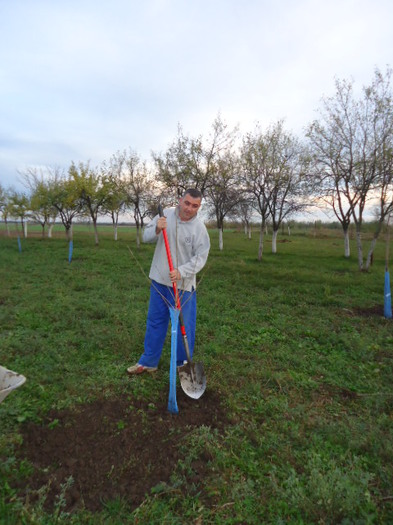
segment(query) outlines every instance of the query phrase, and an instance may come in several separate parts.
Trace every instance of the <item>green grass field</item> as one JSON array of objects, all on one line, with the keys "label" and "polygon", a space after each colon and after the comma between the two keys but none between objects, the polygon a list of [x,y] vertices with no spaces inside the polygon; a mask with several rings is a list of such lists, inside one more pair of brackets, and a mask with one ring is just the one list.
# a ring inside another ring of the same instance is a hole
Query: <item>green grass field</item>
[{"label": "green grass field", "polygon": [[[113,241],[110,228],[101,227],[100,246],[95,246],[92,230],[75,228],[73,262],[68,264],[68,246],[62,234],[46,240],[37,235],[23,240],[20,253],[15,237],[0,236],[0,364],[27,376],[26,384],[9,395],[0,407],[0,523],[10,525],[22,523],[119,524],[123,523],[268,524],[342,524],[393,523],[393,321],[383,318],[384,243],[378,243],[370,273],[358,272],[354,241],[350,260],[343,257],[343,242],[338,232],[279,235],[278,254],[271,254],[269,236],[266,240],[263,261],[257,262],[258,241],[257,234],[249,241],[241,231],[225,230],[223,253],[218,250],[217,232],[211,230],[212,250],[198,287],[198,318],[195,356],[204,363],[208,378],[208,391],[218,394],[229,422],[221,432],[202,425],[180,437],[184,455],[164,491],[152,490],[137,509],[130,511],[125,500],[113,501],[95,513],[83,508],[69,514],[61,505],[61,494],[57,508],[51,514],[40,504],[19,495],[33,467],[18,457],[16,450],[23,445],[21,435],[25,424],[42,422],[50,410],[74,409],[99,399],[119,399],[123,397],[152,400],[167,395],[170,348],[168,337],[156,378],[127,378],[124,369],[138,359],[142,349],[149,292],[148,273],[154,247],[144,244],[137,250],[133,228],[120,229],[118,242]],[[187,463],[187,454],[200,454],[208,465],[204,477],[191,487],[179,474]]]}]

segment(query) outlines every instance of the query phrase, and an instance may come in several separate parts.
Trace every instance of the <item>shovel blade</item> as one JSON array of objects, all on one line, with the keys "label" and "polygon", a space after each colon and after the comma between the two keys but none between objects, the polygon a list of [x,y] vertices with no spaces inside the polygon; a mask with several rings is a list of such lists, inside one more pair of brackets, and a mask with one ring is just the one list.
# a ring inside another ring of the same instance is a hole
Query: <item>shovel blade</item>
[{"label": "shovel blade", "polygon": [[197,363],[187,363],[182,366],[178,368],[179,377],[181,386],[184,392],[190,397],[195,399],[199,399],[203,394],[206,388],[207,381],[202,362]]}]

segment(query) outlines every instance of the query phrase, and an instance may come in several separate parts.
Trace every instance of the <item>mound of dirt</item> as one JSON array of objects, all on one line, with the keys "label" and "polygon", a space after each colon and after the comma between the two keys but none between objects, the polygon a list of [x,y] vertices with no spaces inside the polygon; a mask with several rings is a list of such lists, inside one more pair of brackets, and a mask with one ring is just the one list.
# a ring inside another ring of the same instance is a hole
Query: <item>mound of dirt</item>
[{"label": "mound of dirt", "polygon": [[[25,458],[33,464],[34,470],[25,487],[20,487],[20,495],[33,501],[38,497],[37,492],[43,485],[47,487],[46,509],[52,512],[64,485],[71,475],[74,481],[65,492],[65,510],[69,512],[81,507],[94,511],[101,510],[104,501],[122,498],[128,501],[132,510],[140,505],[148,492],[158,484],[168,482],[180,457],[179,447],[182,443],[182,438],[193,429],[202,425],[222,429],[227,424],[219,396],[208,390],[199,400],[189,399],[182,391],[177,400],[179,415],[174,415],[167,411],[167,393],[163,394],[159,401],[131,400],[125,397],[108,400],[99,400],[87,405],[79,406],[75,410],[51,411],[41,424],[29,423],[22,426],[23,443],[18,453],[19,458]],[[203,481],[209,458],[207,455],[192,463],[193,474],[190,482],[198,485]]]}]

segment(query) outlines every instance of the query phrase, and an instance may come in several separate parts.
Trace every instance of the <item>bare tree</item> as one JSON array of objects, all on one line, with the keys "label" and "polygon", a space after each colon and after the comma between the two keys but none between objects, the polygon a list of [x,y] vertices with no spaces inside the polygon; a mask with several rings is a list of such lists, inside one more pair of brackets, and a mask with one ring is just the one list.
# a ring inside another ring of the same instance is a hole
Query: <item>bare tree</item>
[{"label": "bare tree", "polygon": [[[355,222],[359,270],[368,269],[372,258],[372,254],[383,223],[392,208],[391,190],[392,186],[392,171],[391,166],[393,121],[392,98],[390,85],[391,71],[389,67],[384,77],[377,69],[372,84],[368,87],[364,87],[360,98],[354,95],[353,82],[336,80],[336,94],[332,97],[323,99],[323,107],[320,113],[320,119],[315,121],[309,126],[307,134],[310,141],[317,170],[321,197],[332,209],[343,228],[345,247],[345,256],[350,257],[348,228],[351,220]],[[379,202],[379,215],[376,229],[365,264],[363,257],[362,228],[366,206],[373,200]]]},{"label": "bare tree", "polygon": [[245,195],[250,195],[250,201],[261,220],[259,237],[258,260],[261,261],[263,256],[264,242],[264,235],[266,224],[270,214],[267,200],[265,196],[266,166],[265,167],[266,150],[263,138],[262,132],[258,126],[254,133],[249,133],[244,137],[241,155],[242,161],[242,185]]},{"label": "bare tree", "polygon": [[307,198],[308,190],[308,160],[303,147],[299,140],[290,133],[284,130],[282,120],[275,125],[269,128],[265,135],[267,150],[266,162],[265,195],[271,218],[273,231],[272,238],[272,252],[277,253],[277,237],[281,224],[297,213],[306,210],[309,205]]},{"label": "bare tree", "polygon": [[180,124],[178,128],[178,136],[164,154],[152,153],[157,171],[157,178],[165,187],[171,189],[179,198],[187,188],[192,187],[198,188],[204,195],[212,183],[212,176],[216,171],[215,164],[219,156],[232,147],[233,142],[237,133],[237,129],[230,130],[219,114],[212,124],[211,132],[205,141],[202,135],[194,138],[185,135]]},{"label": "bare tree", "polygon": [[125,154],[119,151],[112,156],[108,165],[105,161],[101,167],[102,174],[107,179],[107,195],[103,207],[103,212],[111,217],[114,230],[114,240],[117,241],[118,237],[118,226],[119,216],[126,212],[127,194],[125,186],[125,182],[122,177],[125,163]]},{"label": "bare tree", "polygon": [[145,163],[141,161],[140,157],[134,151],[125,152],[124,161],[124,185],[127,197],[127,203],[133,210],[134,219],[136,226],[137,232],[136,239],[138,248],[141,242],[141,230],[143,227],[145,218],[150,215],[151,203],[154,191],[154,182]]},{"label": "bare tree", "polygon": [[210,215],[215,217],[217,226],[219,233],[219,249],[223,251],[223,238],[224,222],[225,218],[233,212],[242,199],[242,195],[239,191],[238,178],[239,180],[239,159],[234,153],[228,150],[218,158],[215,164],[215,169],[211,176],[211,182],[209,187],[206,191],[206,196],[208,199],[211,211]]}]

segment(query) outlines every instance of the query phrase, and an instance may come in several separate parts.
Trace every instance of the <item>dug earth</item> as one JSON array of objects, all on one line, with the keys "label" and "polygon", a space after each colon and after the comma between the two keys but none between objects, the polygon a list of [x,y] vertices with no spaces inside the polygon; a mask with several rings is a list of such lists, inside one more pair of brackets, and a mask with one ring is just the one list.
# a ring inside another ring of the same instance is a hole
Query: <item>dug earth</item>
[{"label": "dug earth", "polygon": [[[94,512],[102,510],[103,504],[108,501],[121,498],[129,504],[131,510],[139,506],[156,485],[168,483],[179,460],[186,456],[185,437],[198,427],[204,426],[221,431],[229,424],[225,416],[225,410],[217,393],[207,390],[200,399],[194,400],[181,393],[177,399],[179,414],[174,416],[167,410],[166,393],[161,396],[160,401],[134,400],[126,396],[114,399],[101,399],[85,405],[80,405],[72,410],[52,411],[38,424],[30,422],[23,425],[21,430],[23,441],[18,451],[18,458],[25,459],[33,466],[33,472],[24,485],[17,488],[20,496],[33,502],[44,496],[44,508],[49,512],[53,512],[60,496],[64,496],[63,511],[72,512],[79,508],[84,508]],[[187,483],[200,488],[208,469],[209,453],[204,453],[193,460]]]}]

